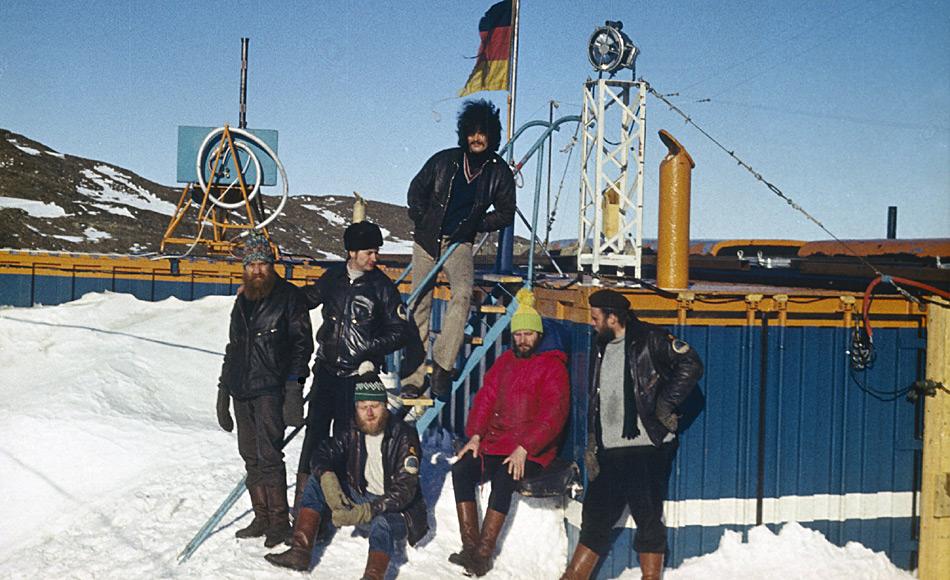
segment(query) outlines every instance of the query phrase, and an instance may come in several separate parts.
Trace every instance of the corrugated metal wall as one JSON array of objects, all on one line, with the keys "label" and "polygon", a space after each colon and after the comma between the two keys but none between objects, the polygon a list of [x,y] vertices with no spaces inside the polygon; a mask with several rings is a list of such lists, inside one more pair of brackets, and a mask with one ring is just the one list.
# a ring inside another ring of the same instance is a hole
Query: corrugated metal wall
[{"label": "corrugated metal wall", "polygon": [[[744,531],[757,524],[796,521],[821,532],[838,546],[855,540],[874,550],[886,552],[895,564],[908,570],[916,566],[915,505],[920,448],[917,405],[903,397],[870,395],[868,386],[878,391],[901,391],[919,378],[923,362],[922,330],[910,328],[881,329],[875,332],[876,362],[867,372],[851,372],[849,362],[850,331],[831,327],[779,327],[767,326],[684,326],[670,329],[698,350],[707,368],[700,385],[703,399],[690,401],[691,412],[675,463],[666,512],[671,538],[667,566],[678,566],[684,559],[716,550],[724,529]],[[637,566],[629,520],[618,533],[613,549],[602,566],[598,578],[614,578],[625,568]],[[585,381],[574,367],[574,417],[583,419]],[[576,425],[570,438],[575,455],[583,446],[584,430]],[[570,510],[569,528],[572,547],[577,541],[578,510]],[[571,362],[587,366],[587,357],[576,353]],[[586,335],[587,327],[575,323],[575,335]]]}]

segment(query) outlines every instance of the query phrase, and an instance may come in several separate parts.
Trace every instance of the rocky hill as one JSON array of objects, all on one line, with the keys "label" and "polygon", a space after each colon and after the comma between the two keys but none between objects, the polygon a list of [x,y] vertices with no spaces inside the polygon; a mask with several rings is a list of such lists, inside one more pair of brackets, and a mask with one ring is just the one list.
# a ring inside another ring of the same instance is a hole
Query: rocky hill
[{"label": "rocky hill", "polygon": [[[164,186],[143,178],[128,170],[108,163],[65,154],[18,134],[0,128],[0,248],[80,252],[138,254],[158,252],[162,236],[170,222],[182,193],[182,189]],[[292,195],[269,231],[284,253],[305,255],[320,259],[342,257],[342,232],[351,220],[354,196]],[[385,230],[387,240],[382,253],[411,254],[411,226],[405,207],[369,200],[366,216]],[[192,203],[175,234],[193,236],[197,227],[197,205]],[[189,249],[187,245],[166,246],[165,253],[180,254]],[[265,206],[276,207],[278,198],[266,197]],[[191,255],[200,255],[205,252],[200,245]]]}]

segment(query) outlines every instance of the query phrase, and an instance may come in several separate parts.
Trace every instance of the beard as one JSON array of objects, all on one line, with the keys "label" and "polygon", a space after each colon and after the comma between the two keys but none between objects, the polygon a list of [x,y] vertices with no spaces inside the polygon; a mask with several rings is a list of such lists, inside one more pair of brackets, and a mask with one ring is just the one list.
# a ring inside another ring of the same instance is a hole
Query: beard
[{"label": "beard", "polygon": [[616,338],[615,332],[611,329],[605,326],[604,328],[600,328],[596,330],[596,339],[599,345],[603,345],[607,344],[612,341]]},{"label": "beard", "polygon": [[268,274],[261,278],[250,277],[247,272],[243,273],[242,279],[244,286],[244,295],[246,299],[253,301],[260,300],[267,297],[273,289],[276,283],[276,274],[271,269]]},{"label": "beard", "polygon": [[514,349],[514,354],[516,358],[527,359],[534,355],[537,350],[540,340],[530,347],[525,349],[521,348],[516,345]]},{"label": "beard", "polygon": [[387,424],[389,415],[388,410],[384,410],[377,421],[372,425],[362,419],[359,415],[355,415],[355,418],[358,429],[364,434],[373,436],[382,433]]}]

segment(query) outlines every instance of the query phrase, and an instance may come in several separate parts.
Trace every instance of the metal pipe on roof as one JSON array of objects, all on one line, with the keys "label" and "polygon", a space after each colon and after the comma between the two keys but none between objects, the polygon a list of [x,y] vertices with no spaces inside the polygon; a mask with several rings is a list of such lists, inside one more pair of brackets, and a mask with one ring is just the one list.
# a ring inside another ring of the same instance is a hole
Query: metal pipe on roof
[{"label": "metal pipe on roof", "polygon": [[657,252],[657,285],[661,288],[671,290],[680,290],[688,288],[689,278],[689,223],[691,188],[691,170],[696,166],[691,157],[682,145],[665,130],[660,130],[659,136],[664,145],[668,147],[668,153],[660,164],[659,193],[658,243]]}]

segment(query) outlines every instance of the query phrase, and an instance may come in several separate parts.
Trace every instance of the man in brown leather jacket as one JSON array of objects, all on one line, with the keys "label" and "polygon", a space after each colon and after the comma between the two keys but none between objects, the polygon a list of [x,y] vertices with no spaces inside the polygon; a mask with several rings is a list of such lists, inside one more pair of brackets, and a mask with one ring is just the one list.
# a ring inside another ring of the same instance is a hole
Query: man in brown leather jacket
[{"label": "man in brown leather jacket", "polygon": [[610,550],[610,531],[626,505],[637,525],[634,548],[639,554],[641,573],[644,580],[659,580],[667,542],[663,511],[671,467],[676,448],[677,416],[674,411],[686,399],[702,375],[703,365],[692,348],[660,327],[640,321],[629,308],[629,302],[620,292],[601,290],[590,295],[591,325],[596,333],[595,363],[588,402],[588,446],[585,458],[589,483],[584,499],[580,540],[563,579],[588,579],[598,559]]},{"label": "man in brown leather jacket", "polygon": [[404,540],[414,546],[428,531],[427,512],[419,483],[420,478],[421,448],[416,430],[388,413],[385,387],[376,374],[364,374],[357,380],[354,393],[355,405],[354,420],[346,431],[322,443],[314,455],[313,466],[295,523],[291,548],[284,553],[267,555],[266,559],[274,565],[304,571],[309,569],[316,534],[324,511],[331,510],[333,523],[338,527],[353,526],[369,536],[369,551],[363,579],[382,580],[393,555]]}]

